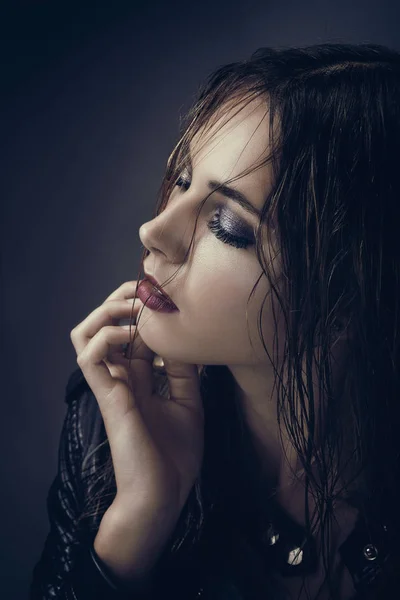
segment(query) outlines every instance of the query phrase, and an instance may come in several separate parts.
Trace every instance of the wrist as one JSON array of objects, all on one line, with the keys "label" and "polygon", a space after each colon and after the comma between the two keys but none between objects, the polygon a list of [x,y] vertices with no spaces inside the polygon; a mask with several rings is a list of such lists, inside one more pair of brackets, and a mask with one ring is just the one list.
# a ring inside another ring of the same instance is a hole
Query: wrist
[{"label": "wrist", "polygon": [[136,512],[132,510],[128,515],[126,511],[121,511],[119,506],[112,505],[104,515],[93,543],[93,549],[101,564],[113,580],[130,589],[145,588],[150,588],[155,566],[165,546],[168,536],[163,533],[163,527],[158,527],[156,519],[152,518],[148,511],[141,510]]}]

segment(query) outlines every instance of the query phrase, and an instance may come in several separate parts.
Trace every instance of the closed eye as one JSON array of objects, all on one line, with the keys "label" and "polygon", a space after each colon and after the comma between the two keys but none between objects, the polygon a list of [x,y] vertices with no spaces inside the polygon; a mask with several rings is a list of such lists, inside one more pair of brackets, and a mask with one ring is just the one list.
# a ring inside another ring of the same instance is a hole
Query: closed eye
[{"label": "closed eye", "polygon": [[[236,235],[221,226],[220,219],[221,213],[221,209],[218,209],[211,220],[207,224],[208,227],[217,238],[224,243],[240,249],[245,249],[249,246],[254,245],[254,239],[250,239],[246,236]],[[190,188],[191,182],[187,176],[180,175],[177,180],[175,185],[180,188],[186,191]],[[227,219],[229,221],[238,223],[241,230],[245,229],[247,227],[239,221],[237,217],[231,217]]]}]

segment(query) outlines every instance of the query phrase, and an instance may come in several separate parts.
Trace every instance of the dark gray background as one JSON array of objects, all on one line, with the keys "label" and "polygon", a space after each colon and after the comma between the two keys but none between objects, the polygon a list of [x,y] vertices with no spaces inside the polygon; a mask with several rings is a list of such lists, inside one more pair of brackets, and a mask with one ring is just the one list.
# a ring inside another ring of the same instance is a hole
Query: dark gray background
[{"label": "dark gray background", "polygon": [[64,395],[67,378],[77,365],[69,331],[124,281],[136,278],[140,254],[139,227],[152,216],[158,188],[166,160],[177,135],[180,115],[189,105],[204,77],[219,65],[246,57],[258,47],[272,45],[303,45],[324,42],[375,42],[399,48],[399,3],[394,1],[290,0],[276,2],[224,0],[188,2],[107,3],[81,2],[79,6],[55,1],[1,4],[1,118],[2,182],[0,223],[1,229],[1,455],[0,596],[9,600],[27,598],[31,571],[40,554],[48,531],[45,497],[56,472],[58,441],[65,412]]}]

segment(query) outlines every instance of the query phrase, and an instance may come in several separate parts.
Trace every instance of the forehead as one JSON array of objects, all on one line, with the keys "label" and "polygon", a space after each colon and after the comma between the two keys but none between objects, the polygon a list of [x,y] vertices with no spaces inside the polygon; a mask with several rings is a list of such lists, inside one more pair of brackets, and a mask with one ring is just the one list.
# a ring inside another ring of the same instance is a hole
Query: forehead
[{"label": "forehead", "polygon": [[242,102],[236,106],[223,105],[200,130],[193,138],[191,142],[191,155],[198,160],[203,159],[211,152],[215,155],[223,151],[239,159],[239,154],[244,155],[246,159],[255,161],[267,155],[268,147],[269,121],[267,105],[264,100],[259,99],[250,101],[247,105]]},{"label": "forehead", "polygon": [[221,107],[218,113],[213,116],[212,121],[200,130],[193,138],[190,146],[193,168],[200,174],[222,181],[237,177],[234,186],[250,196],[251,201],[260,209],[271,184],[270,172],[270,165],[265,165],[245,175],[241,175],[257,165],[268,156],[269,144],[269,114],[266,100],[256,99],[247,104],[230,107]]}]

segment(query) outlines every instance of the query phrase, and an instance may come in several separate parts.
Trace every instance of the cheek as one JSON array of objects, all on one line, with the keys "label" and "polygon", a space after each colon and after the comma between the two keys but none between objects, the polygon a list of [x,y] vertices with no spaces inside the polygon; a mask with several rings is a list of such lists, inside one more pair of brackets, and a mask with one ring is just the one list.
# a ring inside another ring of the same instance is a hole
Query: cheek
[{"label": "cheek", "polygon": [[[257,319],[263,301],[269,289],[268,280],[264,277],[258,281],[260,274],[259,270],[249,268],[248,262],[241,265],[239,260],[236,265],[225,265],[225,269],[221,268],[215,269],[211,272],[202,271],[193,281],[193,285],[188,281],[188,294],[185,298],[188,302],[185,317],[191,326],[211,326],[215,329],[225,333],[229,330],[238,334],[246,333],[246,311],[248,320],[249,331],[257,331]],[[263,321],[270,312],[268,297],[263,312]],[[257,282],[257,287],[249,300],[253,288]]]},{"label": "cheek", "polygon": [[190,313],[193,314],[193,309],[199,310],[210,317],[219,318],[224,320],[233,315],[237,317],[241,315],[245,316],[246,312],[246,306],[249,295],[256,279],[245,275],[245,270],[239,267],[234,270],[230,265],[230,269],[209,272],[200,274],[197,278],[193,286],[188,287],[188,299],[190,299]]},{"label": "cheek", "polygon": [[196,299],[182,316],[184,319],[185,328],[189,330],[196,331],[199,336],[219,335],[223,336],[230,335],[237,335],[244,331],[246,326],[246,296],[242,290],[236,290],[214,286],[205,293],[204,290],[196,296]]},{"label": "cheek", "polygon": [[[210,294],[218,298],[237,298],[237,300],[245,303],[254,285],[262,272],[255,256],[243,250],[239,250],[222,243],[210,234],[204,242],[198,246],[193,264],[189,271],[187,281],[185,285],[191,295],[196,294],[202,299]],[[261,287],[261,280],[257,287]]]}]

